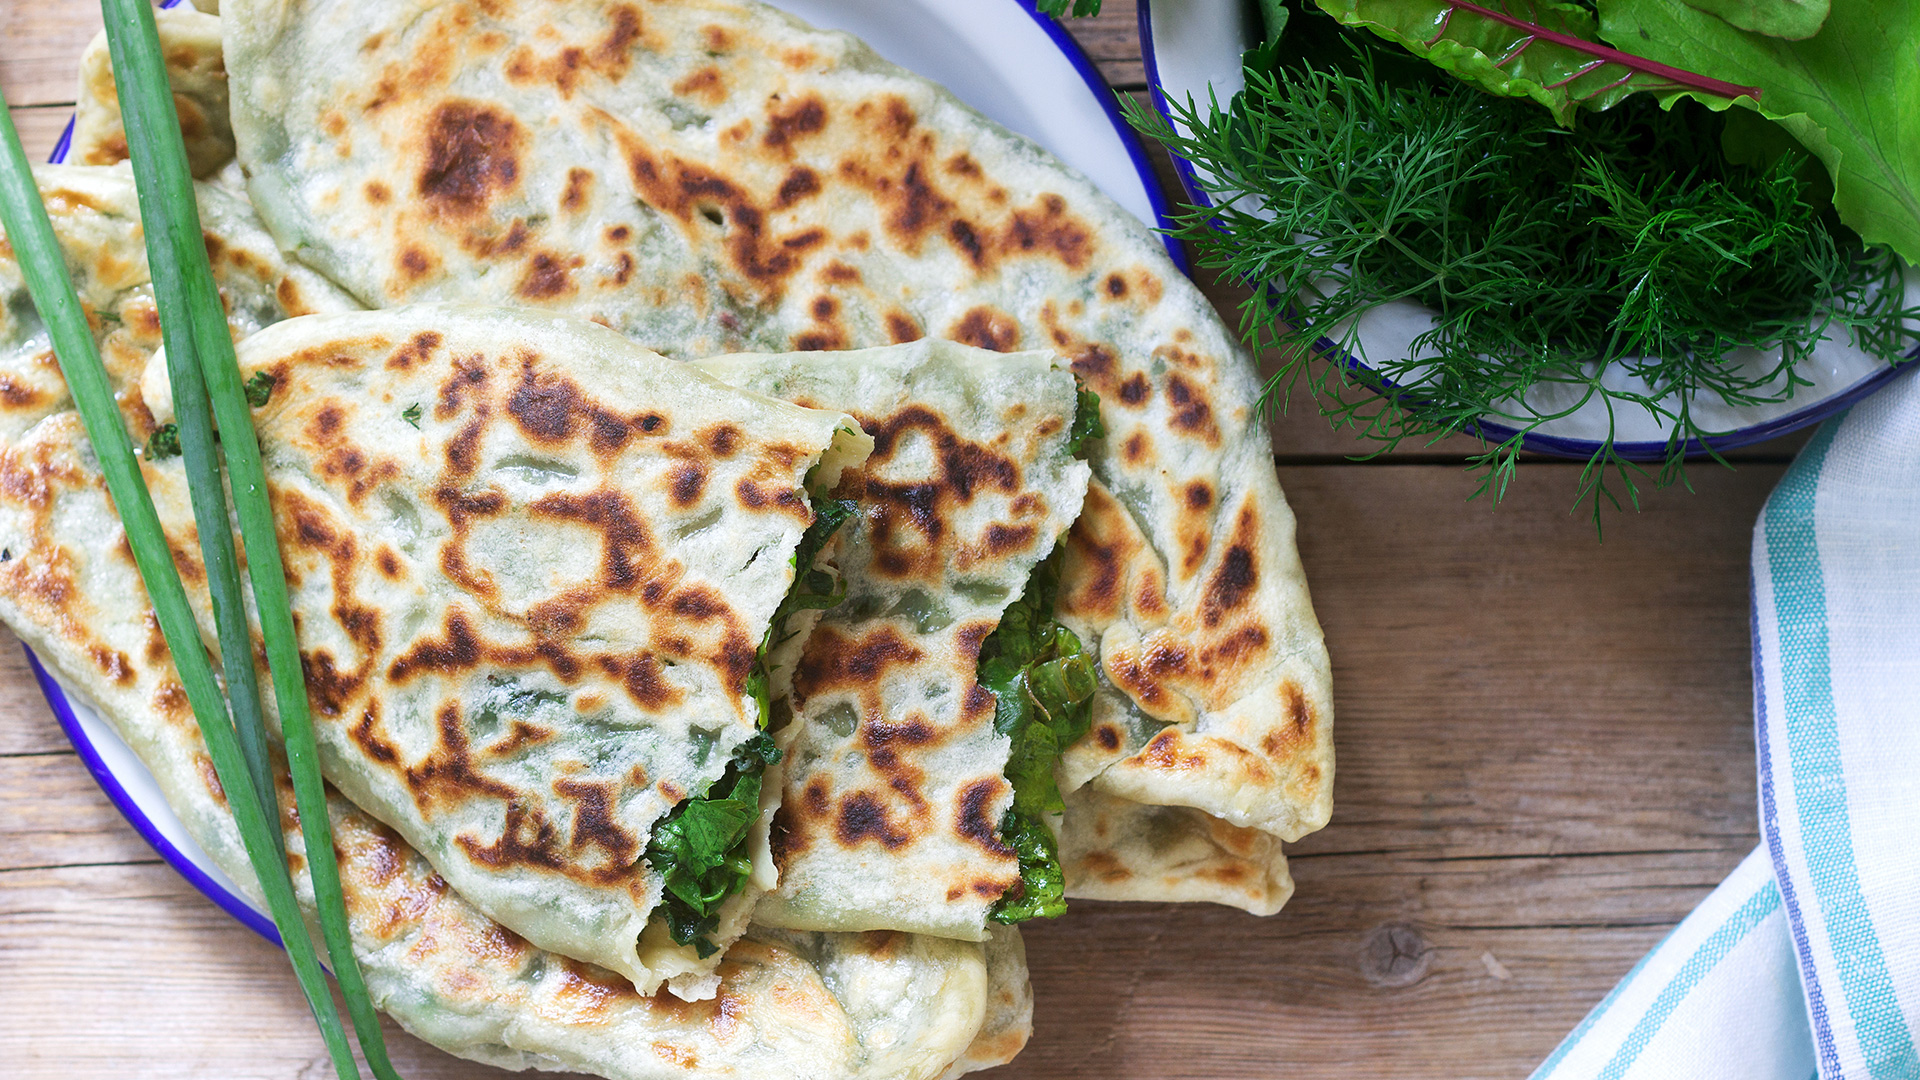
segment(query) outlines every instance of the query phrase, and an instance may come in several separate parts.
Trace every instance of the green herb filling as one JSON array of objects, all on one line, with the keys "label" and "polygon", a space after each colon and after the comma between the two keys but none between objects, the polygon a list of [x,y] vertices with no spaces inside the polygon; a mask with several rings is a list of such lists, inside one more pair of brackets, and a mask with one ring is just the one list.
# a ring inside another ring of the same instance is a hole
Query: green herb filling
[{"label": "green herb filling", "polygon": [[676,944],[693,946],[701,959],[712,955],[718,948],[707,936],[717,928],[719,906],[743,888],[753,869],[747,841],[758,814],[764,769],[781,761],[782,752],[765,732],[771,711],[767,652],[786,638],[786,623],[794,612],[832,608],[845,597],[844,581],[813,565],[833,535],[857,510],[853,501],[820,499],[814,502],[814,520],[804,533],[791,559],[797,573],[789,592],[775,612],[746,683],[758,706],[757,723],[760,730],[735,748],[723,776],[706,790],[681,801],[655,827],[646,852],[647,863],[665,879],[659,912]]},{"label": "green herb filling", "polygon": [[990,916],[996,922],[1012,924],[1039,916],[1056,917],[1065,911],[1064,878],[1055,838],[1046,819],[1065,810],[1053,769],[1062,753],[1090,730],[1096,675],[1094,660],[1077,636],[1052,619],[1065,547],[1061,546],[1035,568],[1021,597],[1007,609],[994,633],[983,643],[977,678],[996,698],[995,729],[1013,740],[1004,773],[1014,788],[1014,799],[999,825],[1002,838],[1019,857],[1020,881],[997,901]]},{"label": "green herb filling", "polygon": [[179,432],[177,424],[170,422],[161,425],[154,430],[147,443],[144,456],[147,461],[156,462],[180,456],[182,452]]},{"label": "green herb filling", "polygon": [[[994,633],[983,642],[977,670],[977,681],[996,696],[995,730],[1012,740],[1004,774],[1014,788],[1014,799],[999,825],[1000,838],[1018,857],[1020,879],[994,905],[989,918],[1008,925],[1036,917],[1057,917],[1065,911],[1064,873],[1048,818],[1065,810],[1054,771],[1061,754],[1089,731],[1097,676],[1094,658],[1078,638],[1053,618],[1065,548],[1061,543],[1034,568],[1019,598],[1005,611]],[[1099,413],[1099,396],[1077,382],[1076,413],[1069,431],[1068,452],[1081,457],[1087,442],[1106,435]]]}]

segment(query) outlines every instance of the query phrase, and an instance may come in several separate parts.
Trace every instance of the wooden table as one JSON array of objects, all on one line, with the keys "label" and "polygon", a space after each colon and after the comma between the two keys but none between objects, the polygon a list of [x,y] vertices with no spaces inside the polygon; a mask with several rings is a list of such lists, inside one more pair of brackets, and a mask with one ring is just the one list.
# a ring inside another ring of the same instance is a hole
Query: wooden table
[{"label": "wooden table", "polygon": [[[1747,616],[1750,525],[1799,439],[1742,452],[1733,471],[1702,463],[1688,475],[1695,490],[1652,494],[1638,514],[1608,514],[1602,543],[1584,514],[1570,514],[1577,467],[1544,460],[1521,465],[1503,506],[1472,500],[1463,438],[1358,464],[1359,445],[1331,430],[1304,398],[1274,425],[1280,477],[1300,519],[1300,545],[1334,662],[1339,767],[1333,824],[1291,849],[1298,892],[1285,912],[1266,920],[1215,907],[1078,903],[1069,918],[1026,931],[1037,1004],[1035,1037],[1007,1079],[1522,1078],[1626,971],[1756,843]],[[159,860],[110,806],[66,744],[12,640],[0,629],[0,1073],[12,1078],[328,1076],[322,1050],[280,954],[222,913]],[[0,79],[33,156],[43,158],[69,113],[76,57],[100,22],[92,0],[8,0],[0,9]],[[1143,78],[1131,0],[1107,0],[1106,15],[1069,24],[1116,88],[1139,93]],[[411,1078],[504,1076],[447,1056],[394,1030],[395,1058]],[[1240,297],[1210,284],[1224,312]]]}]

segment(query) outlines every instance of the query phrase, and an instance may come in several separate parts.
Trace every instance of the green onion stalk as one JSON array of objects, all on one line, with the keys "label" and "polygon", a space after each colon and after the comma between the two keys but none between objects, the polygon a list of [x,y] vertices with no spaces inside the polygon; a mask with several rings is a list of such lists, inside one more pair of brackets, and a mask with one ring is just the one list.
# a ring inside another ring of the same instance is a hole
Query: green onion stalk
[{"label": "green onion stalk", "polygon": [[[264,388],[242,382],[224,309],[207,258],[194,190],[151,7],[143,0],[103,0],[102,7],[138,192],[175,397],[201,538],[216,534],[230,550],[232,540],[208,414],[228,436],[223,446],[289,765],[323,940],[369,1068],[382,1080],[398,1077],[389,1062],[376,1014],[353,952],[305,683],[259,447],[253,432],[250,400]],[[220,627],[227,671],[252,671],[252,653],[236,574],[225,583],[233,595],[226,609],[239,650],[227,644],[228,629]],[[265,734],[257,705],[246,715],[236,708],[237,727],[252,719],[251,741],[264,750]],[[261,798],[273,805],[272,786],[260,786]],[[196,448],[207,465],[194,469]]]},{"label": "green onion stalk", "polygon": [[184,588],[114,400],[113,392],[10,117],[0,117],[0,216],[34,303],[49,331],[54,350],[123,525],[133,556],[219,780],[296,972],[341,1077],[358,1075],[312,943],[306,938],[272,817],[267,814],[244,758],[221,689],[202,644]]}]

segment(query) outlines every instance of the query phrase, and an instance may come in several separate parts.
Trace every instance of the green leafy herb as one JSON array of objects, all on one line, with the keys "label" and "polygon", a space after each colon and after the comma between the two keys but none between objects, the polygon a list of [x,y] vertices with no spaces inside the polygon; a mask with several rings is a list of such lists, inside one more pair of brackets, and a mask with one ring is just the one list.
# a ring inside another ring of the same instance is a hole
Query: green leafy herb
[{"label": "green leafy herb", "polygon": [[408,406],[401,414],[403,420],[418,430],[420,426],[420,421],[422,414],[422,407],[418,402]]},{"label": "green leafy herb", "polygon": [[1316,0],[1320,8],[1347,26],[1363,27],[1496,96],[1527,97],[1548,108],[1562,125],[1571,127],[1576,108],[1605,109],[1642,90],[1669,91],[1692,88],[1723,97],[1750,95],[1754,91],[1614,49],[1599,43],[1595,16],[1580,5],[1539,0]]},{"label": "green leafy herb", "polygon": [[250,407],[257,408],[263,407],[270,401],[276,382],[275,378],[270,372],[258,371],[247,379],[244,385],[244,396]]},{"label": "green leafy herb", "polygon": [[785,638],[785,623],[791,615],[801,610],[824,610],[838,605],[845,597],[845,583],[833,574],[815,566],[818,557],[841,526],[857,513],[857,503],[847,500],[817,499],[813,501],[814,520],[803,533],[792,557],[792,564],[796,569],[796,577],[769,625],[767,637],[761,648],[762,653]]},{"label": "green leafy herb", "polygon": [[1089,731],[1097,677],[1093,658],[1074,634],[1053,620],[1064,545],[1035,567],[1020,598],[1008,607],[994,633],[983,642],[977,678],[996,698],[995,729],[1011,738],[1011,750],[1004,772],[1014,788],[1013,801],[1000,824],[1000,834],[1018,856],[1022,882],[997,901],[990,916],[997,922],[1012,923],[1039,916],[1056,917],[1064,911],[1063,874],[1047,818],[1065,809],[1053,770],[1062,752]]},{"label": "green leafy herb", "polygon": [[1761,87],[1759,112],[1776,122],[1826,165],[1834,185],[1833,203],[1841,221],[1856,231],[1867,244],[1886,244],[1910,264],[1920,265],[1920,79],[1913,77],[1920,50],[1920,5],[1906,0],[1853,0],[1835,7],[1816,36],[1799,42],[1745,31],[1676,0],[1610,0],[1601,11],[1600,34],[1624,50]]},{"label": "green leafy herb", "polygon": [[1018,859],[1020,882],[997,902],[989,917],[997,922],[1010,925],[1038,917],[1055,918],[1064,913],[1067,906],[1064,894],[1064,874],[1053,833],[1044,822],[1010,810],[1000,825],[1001,839],[1013,849]]},{"label": "green leafy herb", "polygon": [[179,427],[176,423],[168,422],[157,427],[149,437],[144,454],[146,460],[156,462],[180,456],[182,451],[180,443]]},{"label": "green leafy herb", "polygon": [[[1072,0],[1072,16],[1085,17],[1099,14],[1103,0]],[[1042,13],[1057,17],[1065,16],[1068,11],[1068,0],[1037,0],[1036,9]]]},{"label": "green leafy herb", "polygon": [[1100,400],[1098,394],[1088,389],[1076,378],[1077,396],[1075,414],[1069,431],[1068,452],[1079,457],[1089,441],[1106,437],[1106,431],[1100,416]]},{"label": "green leafy herb", "polygon": [[1716,15],[1736,28],[1774,37],[1799,40],[1812,37],[1820,31],[1830,12],[1829,0],[1685,0],[1688,6]]},{"label": "green leafy herb", "polygon": [[654,828],[646,854],[647,863],[666,881],[660,912],[675,943],[694,946],[700,958],[711,956],[717,947],[705,936],[717,928],[719,907],[742,888],[752,872],[752,860],[747,848],[748,833],[758,816],[763,770],[781,759],[782,753],[769,736],[757,732],[735,748],[724,775],[706,791],[682,801]]},{"label": "green leafy herb", "polygon": [[[1690,398],[1704,393],[1734,406],[1784,400],[1805,380],[1795,369],[1821,337],[1846,335],[1893,361],[1913,342],[1899,306],[1901,265],[1887,251],[1865,248],[1809,199],[1791,154],[1764,171],[1731,164],[1720,154],[1720,115],[1690,104],[1665,112],[1651,95],[1636,95],[1566,131],[1528,103],[1489,96],[1455,80],[1407,72],[1404,54],[1310,12],[1297,12],[1279,46],[1257,56],[1231,109],[1174,105],[1182,134],[1136,103],[1133,122],[1197,165],[1220,209],[1185,211],[1178,234],[1194,246],[1200,262],[1269,287],[1241,307],[1241,330],[1253,346],[1278,345],[1283,360],[1262,403],[1284,394],[1303,373],[1314,392],[1327,391],[1325,370],[1309,375],[1308,358],[1323,335],[1371,366],[1351,372],[1351,381],[1378,394],[1347,394],[1325,407],[1331,418],[1390,448],[1404,439],[1473,430],[1485,416],[1519,433],[1482,454],[1483,491],[1504,492],[1525,434],[1598,398],[1612,414],[1643,408],[1670,426],[1669,460],[1656,476],[1622,459],[1607,438],[1582,475],[1579,499],[1618,503],[1610,478],[1636,498],[1636,476],[1662,484],[1678,479],[1687,441],[1708,436],[1691,415]],[[1355,324],[1359,315],[1403,298],[1425,304],[1438,318],[1404,356],[1364,356]],[[1731,352],[1748,346],[1782,349],[1778,363],[1754,375],[1727,361]],[[1643,389],[1609,388],[1601,377],[1612,364],[1641,379]],[[1270,302],[1273,296],[1293,299],[1292,312]]]}]

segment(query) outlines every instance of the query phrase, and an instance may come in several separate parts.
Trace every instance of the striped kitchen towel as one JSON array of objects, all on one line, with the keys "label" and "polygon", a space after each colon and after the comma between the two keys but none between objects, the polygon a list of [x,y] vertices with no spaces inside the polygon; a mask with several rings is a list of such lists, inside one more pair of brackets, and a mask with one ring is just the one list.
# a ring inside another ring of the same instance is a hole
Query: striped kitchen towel
[{"label": "striped kitchen towel", "polygon": [[1753,652],[1761,846],[1597,1006],[1535,1073],[1532,1080],[1920,1080],[1920,694],[1920,377],[1908,376],[1820,428],[1773,492],[1756,525],[1753,546]]}]

